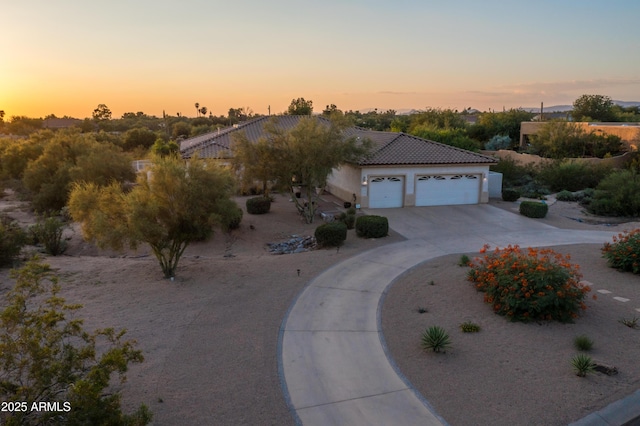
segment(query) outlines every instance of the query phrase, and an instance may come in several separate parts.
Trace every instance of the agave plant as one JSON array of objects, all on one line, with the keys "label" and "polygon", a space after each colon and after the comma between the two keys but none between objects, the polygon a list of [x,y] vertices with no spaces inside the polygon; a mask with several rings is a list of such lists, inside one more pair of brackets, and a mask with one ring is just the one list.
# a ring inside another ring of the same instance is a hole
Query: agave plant
[{"label": "agave plant", "polygon": [[594,364],[591,357],[585,354],[578,354],[571,359],[571,364],[577,376],[581,377],[585,377],[587,373],[594,371]]},{"label": "agave plant", "polygon": [[439,352],[442,350],[447,348],[451,343],[450,337],[446,331],[442,327],[436,326],[432,326],[425,330],[422,336],[422,340],[421,344],[423,349],[427,350],[431,350],[435,352]]}]

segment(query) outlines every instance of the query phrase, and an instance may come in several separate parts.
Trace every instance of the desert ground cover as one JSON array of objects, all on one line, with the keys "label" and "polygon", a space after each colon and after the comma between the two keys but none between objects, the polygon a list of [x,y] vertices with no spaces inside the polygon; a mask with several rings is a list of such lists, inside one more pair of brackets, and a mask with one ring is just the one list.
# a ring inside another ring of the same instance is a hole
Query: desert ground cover
[{"label": "desert ground cover", "polygon": [[[465,277],[469,269],[458,266],[460,255],[449,255],[425,263],[408,272],[390,288],[383,305],[382,326],[388,348],[399,369],[445,420],[453,425],[562,425],[579,419],[640,389],[640,330],[630,328],[620,323],[619,319],[640,317],[640,277],[629,273],[622,273],[608,267],[598,245],[583,244],[554,247],[557,252],[571,255],[571,262],[579,265],[585,279],[593,284],[590,296],[596,293],[597,299],[588,298],[586,311],[572,324],[546,322],[514,323],[493,313],[491,306],[483,302],[483,297]],[[576,203],[557,203],[551,206],[546,222],[555,226],[572,227],[576,229],[604,229],[619,230],[636,227],[637,223],[619,223],[612,226],[609,221],[584,215]],[[588,335],[595,343],[589,354],[597,363],[618,368],[619,374],[611,376],[596,372],[579,379],[572,370],[569,360],[579,352],[572,344],[577,335]],[[452,345],[446,354],[425,353],[420,346],[421,334],[428,326],[438,325],[446,329],[452,338]],[[468,320],[481,326],[480,333],[463,333],[458,326]],[[512,203],[501,203],[500,208],[517,209]],[[590,225],[586,222],[601,222],[610,224]],[[614,296],[630,300],[626,302],[617,301]],[[598,289],[612,292],[608,294],[597,293]],[[480,256],[476,250],[470,257]],[[419,307],[428,312],[418,313]]]},{"label": "desert ground cover", "polygon": [[[277,347],[279,328],[289,306],[308,281],[328,267],[362,251],[401,239],[397,235],[378,240],[358,239],[352,229],[340,250],[319,250],[291,255],[272,255],[266,249],[265,243],[284,241],[292,235],[312,235],[318,223],[306,225],[286,197],[277,196],[269,214],[257,216],[245,214],[241,228],[229,235],[217,233],[211,241],[190,245],[181,261],[174,281],[164,279],[156,259],[143,247],[136,252],[118,253],[101,250],[82,240],[80,230],[76,225],[66,233],[70,247],[62,257],[42,256],[62,276],[63,288],[61,295],[69,301],[85,305],[79,313],[89,329],[105,327],[126,328],[128,337],[136,340],[145,357],[144,363],[131,366],[127,382],[122,386],[123,406],[132,408],[144,402],[151,408],[156,425],[196,424],[239,425],[244,424],[285,425],[294,423],[283,397],[277,367]],[[1,209],[26,226],[35,220],[27,205],[9,194],[0,201]],[[0,270],[0,291],[3,295],[12,284],[6,270]],[[335,199],[327,195],[323,208],[336,209]],[[246,197],[236,199],[243,210]]]},{"label": "desert ground cover", "polygon": [[[144,248],[123,254],[100,250],[83,240],[77,225],[67,232],[69,249],[63,256],[43,258],[63,277],[63,298],[85,305],[80,313],[89,329],[108,326],[127,329],[129,338],[135,339],[146,358],[144,363],[132,366],[122,390],[124,407],[146,403],[154,414],[153,424],[285,425],[294,423],[283,396],[277,369],[277,343],[280,324],[295,297],[314,276],[336,263],[365,250],[402,239],[396,233],[379,240],[359,240],[351,230],[343,248],[277,256],[267,253],[265,243],[285,240],[291,235],[312,235],[317,224],[305,225],[287,198],[277,197],[270,214],[259,216],[245,215],[240,229],[227,236],[218,232],[211,241],[190,246],[180,263],[175,281],[165,280],[155,258]],[[575,262],[580,263],[586,280],[613,292],[588,301],[589,309],[575,324],[512,324],[495,315],[469,283],[464,280],[466,270],[457,266],[458,255],[440,258],[414,269],[391,287],[383,308],[384,335],[396,363],[408,378],[450,424],[561,424],[586,414],[639,388],[640,369],[637,365],[640,331],[629,329],[616,321],[623,316],[632,317],[640,304],[637,287],[639,277],[606,268],[596,246],[566,246],[559,251],[571,253]],[[572,374],[568,359],[576,352],[571,344],[575,334],[588,334],[595,342],[592,357],[619,368],[617,377],[593,374],[581,379]],[[545,221],[553,225],[581,229],[620,229],[624,226],[593,225],[575,220],[583,215],[574,203],[555,203]],[[453,335],[453,348],[445,354],[435,356],[421,351],[418,338],[426,326],[434,324],[443,326]],[[10,195],[0,200],[0,208],[25,225],[35,221],[27,206]],[[461,334],[456,326],[467,319],[479,323],[483,330],[477,334]],[[0,271],[0,292],[5,293],[11,284],[7,269]],[[639,301],[634,305],[614,301],[615,295]],[[513,203],[494,202],[497,207],[518,211]],[[429,310],[423,315],[416,312],[419,303]],[[326,208],[335,208],[334,199],[328,196]],[[426,285],[425,277],[434,280],[435,286]],[[237,198],[243,208],[246,198]]]}]

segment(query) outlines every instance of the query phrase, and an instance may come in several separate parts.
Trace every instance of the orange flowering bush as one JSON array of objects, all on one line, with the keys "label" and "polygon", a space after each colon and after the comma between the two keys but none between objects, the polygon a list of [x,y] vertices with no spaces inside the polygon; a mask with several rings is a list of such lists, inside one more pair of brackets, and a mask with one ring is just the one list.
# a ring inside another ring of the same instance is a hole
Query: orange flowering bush
[{"label": "orange flowering bush", "polygon": [[[514,321],[547,320],[557,320],[563,322],[570,322],[577,317],[580,309],[587,309],[583,301],[591,288],[580,283],[582,276],[577,265],[569,263],[570,256],[557,253],[550,249],[527,248],[526,253],[517,246],[509,246],[503,249],[497,249],[481,258],[476,258],[472,263],[467,278],[474,283],[477,289],[485,293],[484,300],[491,305],[497,314],[503,315]],[[489,246],[485,245],[480,253],[486,253]]]},{"label": "orange flowering bush", "polygon": [[640,229],[636,229],[632,231],[625,231],[613,237],[613,243],[605,243],[602,249],[603,255],[607,260],[609,266],[622,271],[629,271],[635,274],[640,274]]}]

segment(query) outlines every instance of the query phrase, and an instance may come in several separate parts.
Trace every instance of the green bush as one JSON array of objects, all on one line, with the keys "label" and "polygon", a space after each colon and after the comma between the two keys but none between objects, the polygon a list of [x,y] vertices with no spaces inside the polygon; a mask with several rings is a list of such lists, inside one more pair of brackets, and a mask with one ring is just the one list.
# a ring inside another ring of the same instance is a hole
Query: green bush
[{"label": "green bush", "polygon": [[228,199],[223,202],[227,204],[221,210],[222,214],[221,215],[220,224],[223,231],[228,232],[235,229],[239,229],[243,216],[243,211],[232,199]]},{"label": "green bush", "polygon": [[566,190],[562,190],[556,194],[556,199],[559,201],[566,201],[568,202],[573,201],[577,201],[577,197],[575,196],[573,192]]},{"label": "green bush", "polygon": [[[508,317],[511,321],[556,320],[563,322],[569,322],[576,318],[580,309],[587,309],[583,301],[590,290],[589,286],[582,284],[578,266],[569,263],[569,257],[557,253],[550,249],[538,249],[530,248],[525,252],[517,246],[509,246],[503,249],[497,249],[481,258],[474,261],[468,275],[468,279],[475,284],[477,290],[484,292],[484,301],[492,305],[495,313]],[[482,254],[487,251],[488,245],[481,250]]]},{"label": "green bush", "polygon": [[41,217],[36,224],[33,225],[29,228],[30,238],[33,244],[43,244],[46,252],[51,255],[56,256],[62,254],[67,249],[67,244],[63,237],[63,233],[67,226],[65,222],[53,215],[45,217]]},{"label": "green bush", "polygon": [[587,351],[591,350],[593,346],[593,342],[588,336],[584,335],[579,335],[581,336],[576,336],[574,340],[574,345],[578,350],[583,351]]},{"label": "green bush", "polygon": [[357,236],[365,238],[381,238],[387,236],[389,229],[388,220],[386,217],[374,215],[368,215],[357,218],[355,226]]},{"label": "green bush", "polygon": [[528,165],[524,166],[512,159],[508,158],[504,158],[499,160],[498,164],[490,166],[490,170],[496,172],[503,174],[503,185],[506,187],[518,187],[526,184],[532,181],[538,173],[534,165]]},{"label": "green bush", "polygon": [[613,243],[606,242],[602,249],[603,257],[606,258],[609,266],[618,270],[632,272],[635,274],[640,274],[640,229],[635,229],[631,231],[625,231],[613,237]]},{"label": "green bush", "polygon": [[588,205],[589,212],[599,215],[608,216],[624,216],[631,217],[640,216],[640,174],[632,170],[619,170],[610,174],[600,182],[595,191],[591,201]]},{"label": "green bush", "polygon": [[494,135],[485,145],[485,150],[495,151],[503,149],[508,149],[511,145],[512,142],[510,137],[507,135]]},{"label": "green bush", "polygon": [[319,246],[324,247],[339,247],[343,244],[347,237],[347,225],[339,221],[324,224],[317,227],[314,235]]},{"label": "green bush", "polygon": [[18,224],[6,216],[2,216],[0,219],[0,266],[4,266],[11,265],[19,255],[22,248],[26,242],[26,234]]},{"label": "green bush", "polygon": [[520,197],[520,193],[518,190],[511,188],[504,188],[502,192],[502,198],[504,201],[513,202],[517,201]]},{"label": "green bush", "polygon": [[573,161],[562,161],[551,163],[541,168],[537,176],[537,180],[546,186],[552,191],[559,191],[563,190],[574,191],[596,187],[600,181],[606,177],[611,171],[611,167],[605,166]]},{"label": "green bush", "polygon": [[346,214],[349,215],[353,215],[355,216],[357,212],[355,207],[350,207],[346,210]]},{"label": "green bush", "polygon": [[520,214],[532,218],[544,218],[548,211],[548,205],[542,202],[528,201],[523,201],[520,205],[519,210]]},{"label": "green bush", "polygon": [[265,214],[270,211],[271,199],[267,198],[261,196],[259,197],[255,197],[247,199],[246,204],[247,212],[254,215]]}]

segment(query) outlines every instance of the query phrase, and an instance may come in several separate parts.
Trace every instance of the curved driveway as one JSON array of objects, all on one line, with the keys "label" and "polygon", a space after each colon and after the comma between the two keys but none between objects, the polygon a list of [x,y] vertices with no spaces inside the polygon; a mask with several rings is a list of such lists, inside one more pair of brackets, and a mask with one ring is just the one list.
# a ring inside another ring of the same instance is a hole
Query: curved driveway
[{"label": "curved driveway", "polygon": [[379,318],[382,297],[388,286],[405,271],[427,260],[447,254],[475,252],[485,244],[495,247],[517,244],[524,246],[546,246],[579,243],[605,243],[617,232],[605,231],[564,230],[486,204],[473,206],[421,207],[377,210],[373,213],[386,216],[392,228],[408,240],[377,248],[346,260],[327,270],[310,282],[293,304],[283,322],[279,338],[279,368],[287,401],[298,422],[307,425],[440,425],[446,423],[400,373],[386,353]]}]

